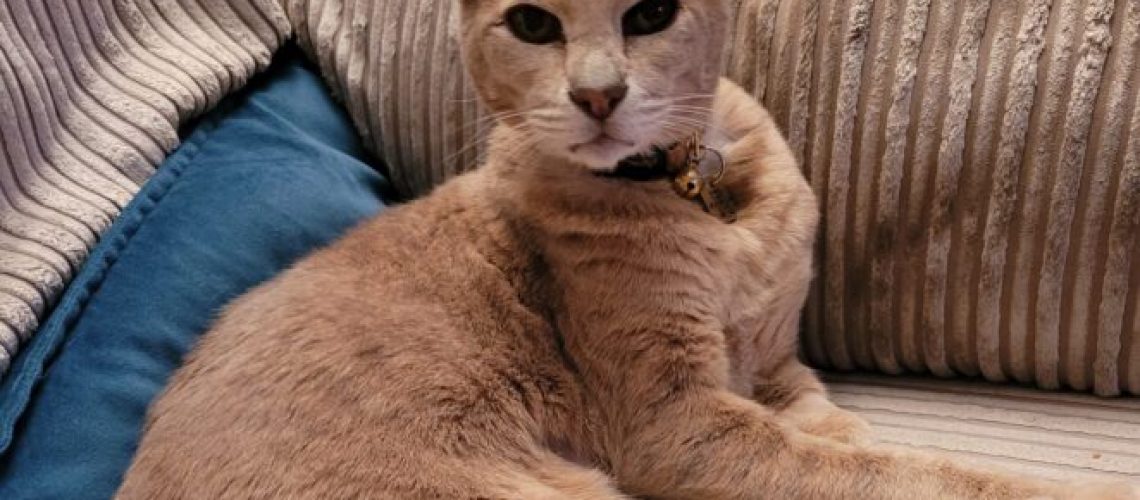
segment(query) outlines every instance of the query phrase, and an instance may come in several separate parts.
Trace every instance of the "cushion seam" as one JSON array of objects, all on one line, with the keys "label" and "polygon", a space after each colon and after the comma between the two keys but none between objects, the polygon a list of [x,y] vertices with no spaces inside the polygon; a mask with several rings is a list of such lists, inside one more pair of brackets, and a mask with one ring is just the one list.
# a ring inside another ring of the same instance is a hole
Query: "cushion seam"
[{"label": "cushion seam", "polygon": [[74,291],[73,300],[61,300],[60,306],[75,305],[55,327],[56,335],[45,335],[43,341],[37,345],[29,345],[23,353],[28,356],[29,364],[18,370],[13,365],[12,393],[0,417],[0,455],[6,454],[13,441],[14,430],[22,416],[28,409],[32,394],[51,368],[55,355],[72,339],[70,334],[122,253],[146,222],[153,211],[176,184],[202,150],[203,143],[216,132],[221,117],[212,117],[203,121],[201,128],[181,145],[168,159],[173,161],[164,166],[167,172],[165,179],[157,176],[152,180],[161,183],[152,191],[145,187],[136,195],[140,202],[132,213],[123,213],[130,219],[119,219],[127,224],[113,234],[106,235],[112,238],[109,248],[102,253],[97,263],[98,268],[82,288]]}]

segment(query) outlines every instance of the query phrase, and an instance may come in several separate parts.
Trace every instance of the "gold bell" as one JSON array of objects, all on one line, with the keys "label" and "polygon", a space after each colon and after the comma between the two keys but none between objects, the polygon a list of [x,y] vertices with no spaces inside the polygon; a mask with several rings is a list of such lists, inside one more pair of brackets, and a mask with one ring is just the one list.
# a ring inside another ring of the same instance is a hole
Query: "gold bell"
[{"label": "gold bell", "polygon": [[674,182],[674,186],[679,195],[687,199],[693,199],[699,196],[704,188],[704,180],[695,169],[688,169],[675,177]]}]

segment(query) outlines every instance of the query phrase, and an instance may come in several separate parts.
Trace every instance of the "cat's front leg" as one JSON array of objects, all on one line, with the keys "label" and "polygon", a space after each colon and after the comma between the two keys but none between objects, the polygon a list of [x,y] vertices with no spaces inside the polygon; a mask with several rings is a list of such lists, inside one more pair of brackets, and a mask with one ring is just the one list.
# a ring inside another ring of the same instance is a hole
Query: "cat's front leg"
[{"label": "cat's front leg", "polygon": [[759,403],[775,411],[777,418],[805,433],[854,445],[868,445],[872,442],[870,425],[863,419],[851,412],[840,408],[829,400],[826,389],[814,372],[793,355],[774,370],[757,376],[753,388],[753,398]]},{"label": "cat's front leg", "polygon": [[[725,80],[719,86],[713,108],[712,137],[731,164],[725,187],[741,202],[737,227],[744,229],[751,264],[743,272],[756,274],[754,282],[767,284],[766,293],[774,297],[774,302],[763,306],[766,316],[799,315],[813,274],[811,265],[812,247],[818,224],[817,201],[796,163],[795,158],[768,113],[749,95],[732,82]],[[785,354],[788,359],[755,375],[753,397],[760,403],[775,410],[780,418],[802,431],[847,443],[868,443],[870,427],[860,418],[829,402],[825,389],[813,372],[798,361],[792,348]],[[798,323],[766,322],[767,331],[756,332],[743,342],[761,352],[769,352],[776,346],[794,346]]]},{"label": "cat's front leg", "polygon": [[929,456],[862,449],[790,430],[770,411],[726,391],[698,390],[681,396],[661,408],[626,440],[622,458],[614,470],[623,491],[655,498],[695,499],[887,499],[892,500],[933,499],[989,500],[1006,499],[1138,499],[1136,491],[1127,485],[1109,485],[1078,488],[964,468]]},{"label": "cat's front leg", "polygon": [[[713,322],[663,320],[661,315],[640,317],[626,313],[631,328],[572,330],[568,350],[579,353],[581,372],[600,399],[600,409],[605,415],[609,469],[623,493],[659,499],[863,499],[908,500],[916,499],[1003,500],[1039,498],[1068,499],[1140,499],[1124,489],[1075,490],[1043,481],[969,469],[920,453],[857,447],[802,432],[783,422],[778,412],[729,391],[723,337]],[[595,310],[576,317],[600,317],[599,311]],[[622,304],[621,310],[636,311],[634,305]],[[690,313],[682,318],[699,319]]]}]

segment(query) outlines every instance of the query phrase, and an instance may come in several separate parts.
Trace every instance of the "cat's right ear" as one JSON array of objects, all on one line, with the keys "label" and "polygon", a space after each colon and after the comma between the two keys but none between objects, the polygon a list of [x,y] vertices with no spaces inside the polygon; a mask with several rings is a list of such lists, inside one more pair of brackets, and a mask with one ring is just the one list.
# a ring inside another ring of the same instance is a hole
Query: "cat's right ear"
[{"label": "cat's right ear", "polygon": [[475,9],[473,8],[477,7],[481,0],[459,0],[456,2],[462,10]]}]

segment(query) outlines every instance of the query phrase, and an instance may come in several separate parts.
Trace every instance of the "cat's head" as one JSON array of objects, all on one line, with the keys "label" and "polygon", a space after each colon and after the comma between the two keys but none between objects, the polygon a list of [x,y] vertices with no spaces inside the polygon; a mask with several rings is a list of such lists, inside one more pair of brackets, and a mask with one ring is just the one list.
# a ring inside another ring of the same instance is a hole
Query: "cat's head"
[{"label": "cat's head", "polygon": [[486,105],[502,122],[519,133],[519,141],[531,142],[542,151],[596,170],[608,170],[625,157],[648,151],[653,145],[667,145],[702,127],[720,74],[722,46],[727,28],[727,9],[724,0],[461,0],[461,41],[466,64]]}]

